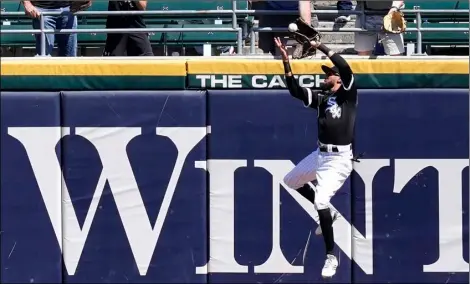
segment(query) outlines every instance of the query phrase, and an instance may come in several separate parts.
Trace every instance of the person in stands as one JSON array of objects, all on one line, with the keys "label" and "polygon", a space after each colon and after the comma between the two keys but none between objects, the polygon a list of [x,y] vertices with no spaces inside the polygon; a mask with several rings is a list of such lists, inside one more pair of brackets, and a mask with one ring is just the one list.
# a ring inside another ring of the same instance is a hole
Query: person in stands
[{"label": "person in stands", "polygon": [[[103,56],[154,56],[148,34],[148,33],[108,33]],[[110,15],[107,17],[106,28],[110,29],[125,28],[147,28],[142,15]],[[147,5],[147,1],[128,1],[109,1],[108,8],[109,11],[141,11],[146,10]]]},{"label": "person in stands", "polygon": [[[63,12],[59,15],[44,15],[44,29],[77,29],[77,18],[70,10],[70,1],[22,1],[26,15],[33,19],[32,21],[33,29],[40,29],[40,16],[42,12]],[[54,45],[57,42],[58,52],[58,56],[76,57],[77,53],[77,34],[55,34],[49,33],[45,35],[45,55],[51,56],[53,51]],[[41,56],[41,35],[36,33],[36,54]]]},{"label": "person in stands", "polygon": [[[285,14],[281,15],[266,14],[257,16],[259,21],[259,27],[283,28],[287,29],[288,25],[296,20],[299,16],[306,22],[311,25],[312,23],[311,8],[311,1],[280,1],[258,0],[251,0],[252,9],[257,10],[283,10],[298,11],[298,13],[290,15]],[[283,44],[287,44],[288,40],[285,37],[289,34],[286,32],[259,32],[258,46],[265,53],[269,53],[276,56],[280,55],[279,51],[274,43],[274,38],[279,37],[283,42]],[[302,54],[303,46],[300,44],[296,44],[293,54]]]}]

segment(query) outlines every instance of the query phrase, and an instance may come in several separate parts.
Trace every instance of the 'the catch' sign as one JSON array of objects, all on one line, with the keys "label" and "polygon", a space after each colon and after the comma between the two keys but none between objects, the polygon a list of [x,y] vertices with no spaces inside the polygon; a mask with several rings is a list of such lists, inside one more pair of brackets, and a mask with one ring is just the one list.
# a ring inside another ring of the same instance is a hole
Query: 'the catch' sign
[{"label": "'the catch' sign", "polygon": [[[283,75],[193,75],[189,75],[190,79],[194,80],[199,88],[240,88],[253,89],[251,88],[260,89],[286,88],[285,79]],[[325,75],[295,75],[301,86],[312,88],[319,88],[324,76]]]}]

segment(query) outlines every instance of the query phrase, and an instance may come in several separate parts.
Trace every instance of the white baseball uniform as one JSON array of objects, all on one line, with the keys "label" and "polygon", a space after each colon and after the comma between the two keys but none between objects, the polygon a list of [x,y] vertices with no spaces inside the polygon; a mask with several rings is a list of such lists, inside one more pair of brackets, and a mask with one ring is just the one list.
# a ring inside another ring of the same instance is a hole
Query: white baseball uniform
[{"label": "white baseball uniform", "polygon": [[337,146],[340,152],[323,152],[317,149],[307,156],[286,175],[284,179],[284,183],[291,188],[295,190],[310,182],[317,181],[317,185],[315,191],[315,208],[319,210],[328,208],[331,199],[342,186],[351,173],[353,168],[352,160],[353,156],[351,146]]}]

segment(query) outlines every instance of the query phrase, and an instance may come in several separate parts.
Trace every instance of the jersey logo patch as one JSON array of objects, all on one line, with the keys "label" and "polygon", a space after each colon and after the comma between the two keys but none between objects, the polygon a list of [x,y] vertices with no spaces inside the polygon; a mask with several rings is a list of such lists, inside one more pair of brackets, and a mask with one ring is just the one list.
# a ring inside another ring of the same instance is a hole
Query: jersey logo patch
[{"label": "jersey logo patch", "polygon": [[332,117],[332,118],[336,119],[341,117],[342,110],[340,106],[338,105],[336,101],[336,97],[329,97],[327,102],[327,106],[326,111],[331,113]]}]

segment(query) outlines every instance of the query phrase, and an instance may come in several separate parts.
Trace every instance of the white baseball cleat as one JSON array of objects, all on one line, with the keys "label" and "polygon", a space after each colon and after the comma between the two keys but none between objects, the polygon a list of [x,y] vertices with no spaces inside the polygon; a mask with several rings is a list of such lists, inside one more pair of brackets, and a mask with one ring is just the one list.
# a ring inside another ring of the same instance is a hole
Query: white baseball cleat
[{"label": "white baseball cleat", "polygon": [[[340,219],[340,216],[338,212],[337,211],[333,211],[332,216],[333,224],[339,217]],[[320,236],[318,235],[322,235],[322,230],[320,225],[319,224],[315,231],[315,235]]]},{"label": "white baseball cleat", "polygon": [[333,255],[328,254],[323,268],[322,271],[322,277],[325,278],[330,278],[334,276],[336,272],[336,270],[338,266],[338,262],[335,256]]}]

